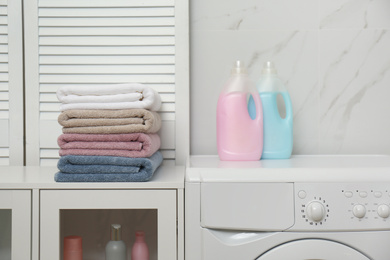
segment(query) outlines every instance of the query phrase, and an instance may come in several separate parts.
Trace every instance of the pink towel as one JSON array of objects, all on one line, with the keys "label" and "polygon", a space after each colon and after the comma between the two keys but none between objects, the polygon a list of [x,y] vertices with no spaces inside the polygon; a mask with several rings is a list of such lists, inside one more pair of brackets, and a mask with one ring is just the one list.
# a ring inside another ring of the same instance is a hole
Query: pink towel
[{"label": "pink towel", "polygon": [[149,157],[159,149],[161,143],[159,135],[155,134],[133,133],[129,134],[63,134],[58,137],[58,144],[60,148],[59,153],[60,156],[71,155],[84,155],[107,156],[134,157]]}]

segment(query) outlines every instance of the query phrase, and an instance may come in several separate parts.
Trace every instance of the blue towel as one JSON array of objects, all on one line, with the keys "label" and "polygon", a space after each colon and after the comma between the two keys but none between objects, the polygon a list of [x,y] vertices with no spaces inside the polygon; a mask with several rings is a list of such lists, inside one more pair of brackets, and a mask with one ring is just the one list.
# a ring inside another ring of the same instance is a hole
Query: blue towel
[{"label": "blue towel", "polygon": [[133,158],[125,157],[103,156],[89,156],[69,155],[61,157],[58,163],[58,168],[60,171],[55,174],[55,181],[58,182],[141,182],[150,180],[156,170],[161,164],[163,160],[163,155],[158,151],[148,158]]}]

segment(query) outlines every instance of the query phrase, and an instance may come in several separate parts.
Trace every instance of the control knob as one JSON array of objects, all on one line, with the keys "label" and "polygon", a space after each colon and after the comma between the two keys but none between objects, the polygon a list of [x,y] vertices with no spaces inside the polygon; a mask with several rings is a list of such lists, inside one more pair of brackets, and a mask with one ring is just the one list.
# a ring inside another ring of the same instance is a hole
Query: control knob
[{"label": "control knob", "polygon": [[353,207],[353,215],[358,218],[362,218],[364,217],[366,213],[366,209],[363,205],[359,204],[358,204]]},{"label": "control knob", "polygon": [[383,204],[378,206],[377,211],[378,215],[383,218],[386,218],[390,216],[390,207],[387,205]]},{"label": "control knob", "polygon": [[319,222],[325,218],[326,214],[325,207],[318,201],[313,201],[308,204],[306,208],[306,212],[308,219],[315,222]]}]

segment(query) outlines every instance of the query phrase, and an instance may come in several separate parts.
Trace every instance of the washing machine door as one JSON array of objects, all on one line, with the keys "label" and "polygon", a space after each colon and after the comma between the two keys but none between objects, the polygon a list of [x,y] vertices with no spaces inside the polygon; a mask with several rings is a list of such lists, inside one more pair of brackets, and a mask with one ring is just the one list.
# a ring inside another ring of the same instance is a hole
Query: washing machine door
[{"label": "washing machine door", "polygon": [[293,260],[341,260],[339,259],[348,260],[370,260],[370,259],[354,249],[345,245],[335,242],[326,240],[314,239],[306,239],[304,240],[299,240],[286,243],[276,247],[259,256],[256,260],[280,260],[284,259]]}]

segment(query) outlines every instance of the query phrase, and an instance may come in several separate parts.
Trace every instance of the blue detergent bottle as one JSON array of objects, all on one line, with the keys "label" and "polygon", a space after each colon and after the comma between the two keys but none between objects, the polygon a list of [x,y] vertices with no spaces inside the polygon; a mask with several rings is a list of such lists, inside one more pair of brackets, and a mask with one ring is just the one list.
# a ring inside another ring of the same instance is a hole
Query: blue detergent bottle
[{"label": "blue detergent bottle", "polygon": [[[258,91],[262,102],[263,110],[263,129],[264,133],[263,142],[263,148],[262,159],[287,159],[291,157],[293,145],[293,120],[292,105],[289,93],[286,88],[281,79],[277,76],[277,72],[273,63],[269,61],[264,64],[264,66],[261,75],[256,85]],[[278,107],[278,98],[279,94],[282,97],[285,105],[285,117],[282,117]],[[251,108],[250,112],[254,110]]]}]

